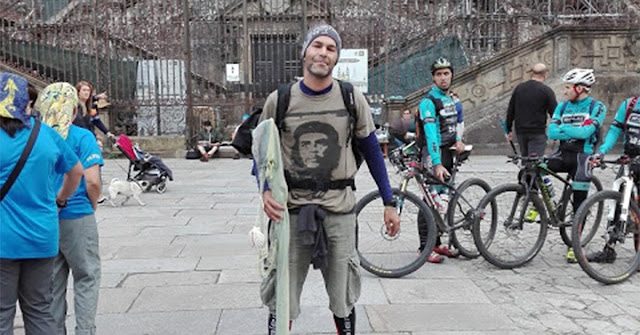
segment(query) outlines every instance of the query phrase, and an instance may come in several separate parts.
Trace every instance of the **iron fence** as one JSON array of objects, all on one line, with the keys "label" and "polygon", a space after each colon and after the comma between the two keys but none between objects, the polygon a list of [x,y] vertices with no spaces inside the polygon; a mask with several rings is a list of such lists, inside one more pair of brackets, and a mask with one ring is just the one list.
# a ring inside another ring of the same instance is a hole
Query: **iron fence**
[{"label": "iron fence", "polygon": [[0,64],[8,69],[45,82],[90,80],[100,92],[106,91],[111,101],[108,121],[117,131],[142,135],[184,134],[190,140],[203,120],[213,120],[219,128],[232,125],[280,84],[301,75],[300,48],[305,28],[320,22],[330,23],[340,31],[344,48],[366,49],[368,53],[368,94],[374,103],[395,96],[405,96],[430,83],[429,65],[438,55],[450,58],[458,70],[480,62],[499,52],[534,38],[558,25],[602,23],[625,26],[637,23],[638,0],[501,0],[373,0],[99,0],[0,0]]}]

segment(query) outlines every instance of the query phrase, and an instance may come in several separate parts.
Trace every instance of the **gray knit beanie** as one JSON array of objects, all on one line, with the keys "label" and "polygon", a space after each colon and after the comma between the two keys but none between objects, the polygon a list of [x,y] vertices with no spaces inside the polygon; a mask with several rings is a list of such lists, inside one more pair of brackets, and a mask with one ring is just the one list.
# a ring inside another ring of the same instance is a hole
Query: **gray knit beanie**
[{"label": "gray knit beanie", "polygon": [[306,35],[303,45],[301,54],[303,58],[309,45],[319,36],[327,36],[334,40],[336,44],[338,57],[339,59],[341,48],[341,39],[338,33],[332,26],[325,24],[320,24],[322,25],[315,26],[309,29]]}]

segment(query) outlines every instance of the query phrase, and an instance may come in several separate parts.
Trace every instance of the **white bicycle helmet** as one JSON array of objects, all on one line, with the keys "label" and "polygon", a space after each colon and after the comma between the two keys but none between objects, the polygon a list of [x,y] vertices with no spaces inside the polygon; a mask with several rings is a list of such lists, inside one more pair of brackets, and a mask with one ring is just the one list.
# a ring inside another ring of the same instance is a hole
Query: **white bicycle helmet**
[{"label": "white bicycle helmet", "polygon": [[440,57],[434,61],[431,66],[431,71],[432,75],[438,70],[440,69],[449,68],[453,74],[453,65],[444,57]]},{"label": "white bicycle helmet", "polygon": [[564,82],[569,83],[576,85],[583,85],[589,87],[595,83],[595,77],[593,73],[593,69],[588,69],[576,68],[571,70],[564,75],[562,79]]}]

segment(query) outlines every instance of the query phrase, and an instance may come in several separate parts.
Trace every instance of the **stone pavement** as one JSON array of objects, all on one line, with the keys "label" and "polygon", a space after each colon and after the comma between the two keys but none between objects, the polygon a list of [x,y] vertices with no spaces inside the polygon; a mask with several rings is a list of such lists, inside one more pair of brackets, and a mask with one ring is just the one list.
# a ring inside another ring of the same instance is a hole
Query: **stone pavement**
[{"label": "stone pavement", "polygon": [[[247,233],[255,222],[258,202],[255,180],[248,174],[251,164],[249,160],[218,159],[206,163],[176,159],[163,159],[173,169],[175,178],[164,195],[153,192],[143,194],[144,208],[131,200],[122,207],[100,206],[98,214],[103,272],[97,321],[99,334],[206,334],[229,335],[265,334],[267,311],[261,304],[259,293],[260,278],[254,250],[249,247]],[[363,290],[357,308],[357,334],[414,335],[441,334],[640,334],[640,275],[620,285],[604,286],[591,279],[576,265],[565,264],[565,249],[556,230],[551,230],[544,248],[528,266],[513,270],[499,270],[483,260],[450,259],[437,265],[427,263],[419,271],[400,279],[380,279],[363,270]],[[302,298],[302,315],[293,323],[292,334],[336,334],[319,271],[311,270]],[[517,169],[501,156],[479,156],[472,159],[462,170],[461,177],[478,176],[493,185],[514,180]],[[127,162],[123,160],[107,160],[102,174],[106,185],[114,177],[125,179]],[[360,196],[376,188],[364,165],[357,180]],[[600,172],[606,188],[610,185],[612,171]],[[16,320],[18,334],[22,333],[21,320]],[[74,329],[72,315],[68,320],[68,329]]]}]

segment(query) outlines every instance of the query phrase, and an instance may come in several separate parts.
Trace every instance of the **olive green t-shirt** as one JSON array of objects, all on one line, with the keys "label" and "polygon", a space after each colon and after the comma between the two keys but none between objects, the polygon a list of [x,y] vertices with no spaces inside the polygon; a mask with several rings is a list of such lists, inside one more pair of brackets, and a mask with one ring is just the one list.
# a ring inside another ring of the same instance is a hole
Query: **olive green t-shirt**
[{"label": "olive green t-shirt", "polygon": [[[294,179],[312,179],[318,182],[325,182],[355,178],[357,168],[351,145],[347,140],[350,128],[349,113],[344,104],[339,84],[335,79],[332,88],[328,93],[317,96],[306,95],[301,91],[299,81],[292,86],[289,107],[284,117],[280,134],[284,167]],[[355,196],[351,187],[339,190],[331,189],[325,192],[289,188],[288,205],[290,209],[310,204],[318,204],[330,212],[345,213],[352,211],[355,205]],[[357,118],[354,131],[357,138],[366,138],[375,128],[366,99],[358,90],[354,89]],[[260,121],[270,118],[275,118],[277,103],[277,91],[270,94],[265,103]]]}]

